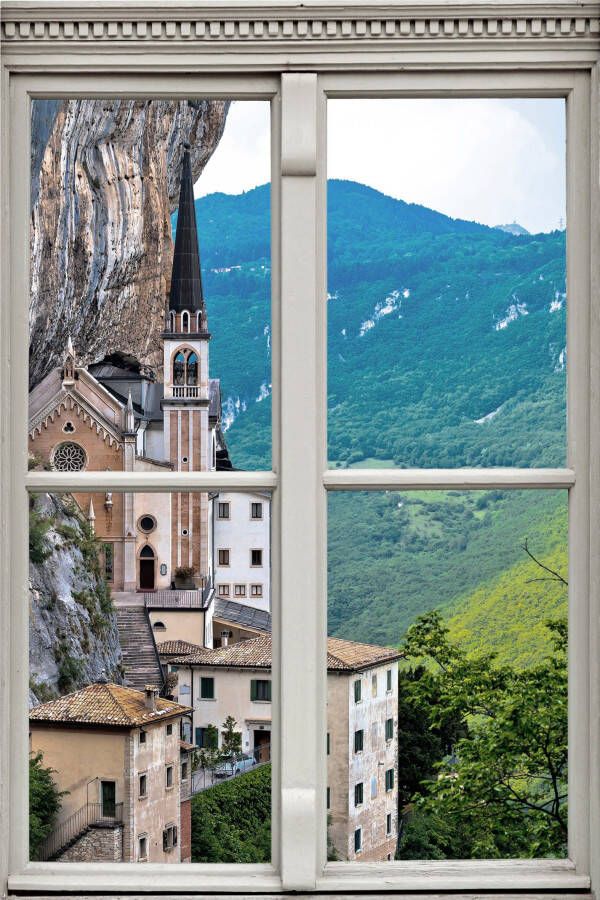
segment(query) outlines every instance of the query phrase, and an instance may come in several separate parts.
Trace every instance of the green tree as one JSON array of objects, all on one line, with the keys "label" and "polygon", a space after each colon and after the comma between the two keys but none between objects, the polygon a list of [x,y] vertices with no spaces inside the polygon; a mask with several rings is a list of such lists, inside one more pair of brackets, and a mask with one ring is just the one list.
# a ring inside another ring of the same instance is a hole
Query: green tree
[{"label": "green tree", "polygon": [[237,863],[266,862],[270,861],[271,817],[271,765],[265,765],[198,793],[192,798],[192,862],[228,862]]},{"label": "green tree", "polygon": [[[567,677],[566,658],[567,630],[565,620],[548,623],[553,639],[552,652],[536,665],[524,671],[498,665],[493,653],[470,656],[448,640],[448,631],[437,611],[421,616],[407,632],[404,648],[407,659],[415,666],[426,727],[434,732],[455,729],[458,720],[461,725],[453,747],[446,747],[446,755],[436,763],[404,812],[405,820],[399,851],[400,858],[447,857],[470,857],[477,858],[560,856],[566,852],[567,824]],[[411,776],[401,775],[400,782],[409,785]]]},{"label": "green tree", "polygon": [[29,760],[29,827],[30,857],[33,861],[37,858],[41,845],[53,829],[61,806],[61,798],[68,792],[60,792],[57,787],[52,777],[54,770],[43,765],[43,754],[40,752],[31,756]]},{"label": "green tree", "polygon": [[222,725],[223,730],[222,735],[222,743],[221,750],[224,758],[233,760],[240,755],[242,751],[241,732],[236,730],[237,723],[234,717],[229,714]]}]

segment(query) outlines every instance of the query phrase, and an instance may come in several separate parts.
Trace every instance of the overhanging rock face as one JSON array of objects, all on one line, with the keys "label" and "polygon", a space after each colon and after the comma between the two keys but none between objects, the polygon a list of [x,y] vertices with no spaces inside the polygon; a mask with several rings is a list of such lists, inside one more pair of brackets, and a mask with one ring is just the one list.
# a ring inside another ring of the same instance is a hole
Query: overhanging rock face
[{"label": "overhanging rock face", "polygon": [[183,144],[190,143],[193,179],[200,175],[222,136],[229,103],[221,100],[150,101],[146,100],[43,100],[32,104],[32,182],[30,335],[31,341],[30,386],[36,385],[61,359],[70,333],[82,364],[97,361],[116,350],[133,356],[145,365],[158,366],[161,360],[160,339],[173,251],[170,216],[177,203]]}]

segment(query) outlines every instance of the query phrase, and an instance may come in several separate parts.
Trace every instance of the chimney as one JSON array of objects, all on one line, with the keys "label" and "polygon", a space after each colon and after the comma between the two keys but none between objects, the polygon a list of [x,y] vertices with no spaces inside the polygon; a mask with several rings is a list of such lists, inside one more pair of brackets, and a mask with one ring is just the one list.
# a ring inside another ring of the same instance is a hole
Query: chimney
[{"label": "chimney", "polygon": [[154,712],[156,711],[156,700],[159,692],[157,686],[147,684],[145,687],[145,705],[147,710]]},{"label": "chimney", "polygon": [[228,645],[229,637],[230,633],[229,630],[225,630],[221,632],[221,647],[227,647]]}]

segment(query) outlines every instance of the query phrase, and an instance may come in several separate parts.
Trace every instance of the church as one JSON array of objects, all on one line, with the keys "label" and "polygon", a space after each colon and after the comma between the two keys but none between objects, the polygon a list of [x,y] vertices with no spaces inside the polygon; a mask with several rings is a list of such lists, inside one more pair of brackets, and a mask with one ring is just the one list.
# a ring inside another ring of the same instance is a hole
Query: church
[{"label": "church", "polygon": [[[163,350],[163,382],[159,381],[155,372],[117,353],[95,364],[81,366],[70,338],[62,366],[49,373],[29,394],[29,451],[35,462],[59,471],[154,471],[167,469],[184,472],[232,469],[222,431],[220,383],[209,375],[209,331],[201,273],[189,146],[183,152],[179,203],[171,281],[165,305],[164,329],[161,335]],[[246,494],[209,495],[205,492],[151,493],[109,492],[72,495],[103,546],[105,573],[114,595],[137,592],[156,595],[146,606],[152,608],[151,620],[164,639],[181,639],[186,627],[166,627],[166,617],[154,614],[165,606],[173,613],[184,603],[195,603],[205,613],[201,634],[194,628],[194,640],[212,647],[212,600],[219,597],[230,610],[230,625],[239,624],[234,597],[251,610],[269,611],[269,497]],[[235,529],[236,546],[220,546],[231,523],[231,509],[243,507],[248,528]]]}]

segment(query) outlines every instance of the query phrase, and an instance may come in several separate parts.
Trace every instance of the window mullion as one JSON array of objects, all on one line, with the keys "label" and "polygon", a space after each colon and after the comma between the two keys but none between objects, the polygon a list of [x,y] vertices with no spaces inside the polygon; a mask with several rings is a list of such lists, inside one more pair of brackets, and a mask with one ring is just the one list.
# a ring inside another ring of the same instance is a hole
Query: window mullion
[{"label": "window mullion", "polygon": [[284,889],[309,889],[314,886],[318,867],[322,864],[320,844],[324,841],[324,817],[322,811],[319,742],[322,738],[320,715],[324,707],[324,601],[321,582],[323,553],[324,493],[320,485],[322,466],[320,450],[325,421],[321,413],[322,372],[321,368],[323,332],[319,319],[322,309],[316,234],[320,234],[319,185],[317,174],[317,77],[312,74],[282,75],[281,248],[281,390],[280,473],[281,609],[280,650],[282,663],[281,676],[281,820],[280,832],[281,870]]}]

